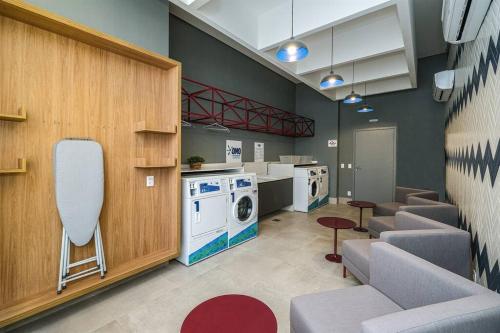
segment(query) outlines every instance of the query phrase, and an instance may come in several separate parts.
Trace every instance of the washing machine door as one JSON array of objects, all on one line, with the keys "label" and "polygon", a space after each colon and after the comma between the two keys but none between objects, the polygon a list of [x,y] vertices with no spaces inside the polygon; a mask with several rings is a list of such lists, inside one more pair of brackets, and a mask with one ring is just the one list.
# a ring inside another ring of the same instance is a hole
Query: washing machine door
[{"label": "washing machine door", "polygon": [[318,179],[310,179],[309,182],[309,196],[313,198],[317,197],[319,192],[319,188]]},{"label": "washing machine door", "polygon": [[233,216],[236,222],[240,224],[245,224],[249,223],[252,218],[254,217],[257,206],[252,196],[248,194],[244,194],[238,198],[234,204],[233,209]]}]

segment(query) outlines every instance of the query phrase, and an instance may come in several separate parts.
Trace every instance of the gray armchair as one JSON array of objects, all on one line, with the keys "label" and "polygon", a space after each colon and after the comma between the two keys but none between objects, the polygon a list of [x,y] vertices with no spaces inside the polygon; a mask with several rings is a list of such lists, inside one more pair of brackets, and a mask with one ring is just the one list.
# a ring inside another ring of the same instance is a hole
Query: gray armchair
[{"label": "gray armchair", "polygon": [[395,219],[395,231],[382,232],[379,239],[356,239],[343,241],[342,248],[344,271],[344,278],[347,270],[366,285],[370,279],[369,272],[370,252],[371,244],[379,242],[386,242],[453,272],[467,278],[471,277],[471,266],[470,233],[436,221],[406,212],[397,212]]},{"label": "gray armchair", "polygon": [[370,276],[370,284],[295,297],[291,300],[290,313],[291,333],[360,333],[394,333],[398,332],[427,333],[467,333],[471,332],[498,333],[500,326],[500,295],[475,283],[386,243],[381,242],[371,245]]},{"label": "gray armchair", "polygon": [[[407,200],[408,205],[400,206],[398,211],[404,211],[440,222],[454,227],[458,227],[458,209],[456,206],[441,202],[422,198],[414,196],[410,196]],[[381,232],[396,230],[395,223],[395,216],[374,216],[369,219],[367,228],[371,238],[372,237],[378,238]]]},{"label": "gray armchair", "polygon": [[397,186],[395,190],[395,202],[379,203],[377,205],[373,210],[373,216],[393,216],[399,210],[400,206],[408,205],[408,198],[413,197],[417,197],[424,198],[437,201],[439,200],[439,194],[435,191],[419,189],[412,188],[402,187]]}]

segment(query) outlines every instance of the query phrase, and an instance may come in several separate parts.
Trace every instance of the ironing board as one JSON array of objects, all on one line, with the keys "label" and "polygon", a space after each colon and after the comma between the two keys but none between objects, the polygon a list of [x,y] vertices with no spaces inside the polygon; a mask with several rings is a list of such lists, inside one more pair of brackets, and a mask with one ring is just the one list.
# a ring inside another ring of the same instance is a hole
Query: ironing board
[{"label": "ironing board", "polygon": [[[58,294],[66,287],[66,283],[92,274],[99,273],[103,279],[106,269],[99,220],[99,216],[103,205],[104,187],[103,152],[101,145],[95,141],[83,139],[64,139],[54,145],[53,158],[56,203],[63,229],[62,234],[59,279],[57,290]],[[71,242],[76,246],[83,246],[89,243],[94,236],[96,255],[73,263],[70,262]],[[84,264],[88,264],[93,262],[97,264],[92,267],[70,275],[70,269]]]}]

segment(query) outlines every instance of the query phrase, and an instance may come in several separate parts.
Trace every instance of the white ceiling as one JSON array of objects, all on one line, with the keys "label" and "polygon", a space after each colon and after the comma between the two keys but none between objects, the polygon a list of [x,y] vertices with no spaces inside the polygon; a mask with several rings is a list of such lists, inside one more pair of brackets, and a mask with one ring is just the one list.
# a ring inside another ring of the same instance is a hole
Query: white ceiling
[{"label": "white ceiling", "polygon": [[[365,83],[369,95],[412,88],[416,87],[416,46],[413,2],[441,2],[438,0],[295,0],[294,15],[294,36],[308,44],[310,55],[302,61],[294,63],[282,63],[275,59],[274,54],[280,44],[291,37],[291,0],[171,0],[171,12],[288,78],[296,82],[303,82],[333,100],[341,99],[350,92],[352,82],[356,91],[364,94]],[[342,75],[345,81],[344,86],[328,90],[319,90],[319,84],[321,77],[330,71],[331,30],[334,26],[334,48],[333,61],[334,71]],[[423,49],[420,53],[429,55],[441,46],[438,42]],[[434,34],[436,27],[421,25],[421,30]],[[414,6],[421,17],[426,7],[421,4]],[[352,67],[355,61],[355,73],[353,82]]]}]

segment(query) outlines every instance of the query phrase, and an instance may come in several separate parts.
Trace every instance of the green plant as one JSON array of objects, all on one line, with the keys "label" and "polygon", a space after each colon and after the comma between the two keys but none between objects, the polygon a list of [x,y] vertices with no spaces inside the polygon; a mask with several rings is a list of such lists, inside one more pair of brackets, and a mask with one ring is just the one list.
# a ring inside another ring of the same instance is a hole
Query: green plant
[{"label": "green plant", "polygon": [[192,156],[188,158],[187,161],[189,164],[204,163],[205,161],[205,159],[203,157],[199,156]]}]

